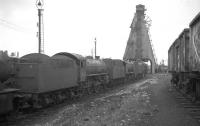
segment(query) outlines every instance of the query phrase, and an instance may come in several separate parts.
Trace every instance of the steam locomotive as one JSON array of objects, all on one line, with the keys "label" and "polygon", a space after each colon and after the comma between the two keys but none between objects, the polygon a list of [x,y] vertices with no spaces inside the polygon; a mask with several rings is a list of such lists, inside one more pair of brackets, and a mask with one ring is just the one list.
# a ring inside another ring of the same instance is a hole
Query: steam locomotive
[{"label": "steam locomotive", "polygon": [[123,83],[126,81],[135,80],[144,77],[147,72],[147,66],[144,62],[140,61],[124,61],[117,59],[93,59],[89,57],[84,57],[78,54],[69,53],[65,52],[60,52],[50,57],[50,56],[44,54],[34,53],[28,54],[18,59],[5,56],[1,56],[0,63],[0,79],[1,83],[0,92],[0,115],[7,113],[15,109],[30,107],[37,108],[45,107],[52,104],[56,104],[61,102],[67,99],[79,97],[85,94],[89,95],[93,93],[111,86],[116,86],[117,83]]},{"label": "steam locomotive", "polygon": [[192,97],[193,100],[195,101],[200,99],[200,49],[200,11],[194,19],[193,19],[189,25],[189,28],[184,29],[179,36],[174,42],[171,46],[168,51],[168,68],[172,75],[172,77],[171,81],[173,85],[183,93],[187,94]]}]

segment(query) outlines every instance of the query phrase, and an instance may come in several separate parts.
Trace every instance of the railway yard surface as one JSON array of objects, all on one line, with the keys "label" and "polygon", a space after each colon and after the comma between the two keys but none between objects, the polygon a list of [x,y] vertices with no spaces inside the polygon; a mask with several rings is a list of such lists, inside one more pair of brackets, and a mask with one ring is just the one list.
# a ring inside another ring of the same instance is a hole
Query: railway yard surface
[{"label": "railway yard surface", "polygon": [[156,74],[154,75],[148,75],[143,79],[139,81],[132,83],[124,85],[120,85],[114,88],[95,94],[91,96],[85,96],[80,99],[56,105],[43,109],[32,112],[27,112],[24,114],[21,113],[16,116],[8,118],[8,122],[1,122],[0,125],[11,126],[199,126],[200,124],[198,120],[197,116],[193,116],[189,110],[180,102],[182,97],[175,89],[170,86],[170,80],[171,76],[167,74]]}]

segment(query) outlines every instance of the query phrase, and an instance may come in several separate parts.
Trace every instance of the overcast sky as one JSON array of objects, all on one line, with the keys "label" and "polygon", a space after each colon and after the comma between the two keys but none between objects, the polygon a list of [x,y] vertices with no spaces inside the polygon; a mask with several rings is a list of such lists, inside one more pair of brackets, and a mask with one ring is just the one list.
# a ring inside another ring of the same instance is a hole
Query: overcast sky
[{"label": "overcast sky", "polygon": [[[137,4],[144,4],[147,10],[146,13],[152,20],[152,25],[150,30],[152,42],[154,46],[156,55],[159,63],[163,59],[167,60],[167,52],[169,47],[178,36],[183,29],[187,28],[192,19],[200,12],[200,0],[44,0],[44,30],[45,38],[44,36],[45,54],[50,56],[58,52],[62,52],[62,51],[81,54],[84,56],[91,55],[91,51],[94,47],[94,38],[97,37],[97,55],[106,58],[108,57],[122,59],[130,32],[130,28],[129,28],[135,13]],[[0,0],[0,50],[7,50],[10,52],[19,52],[20,56],[38,51],[38,42],[36,37],[37,27],[36,23],[38,18],[36,4],[35,6],[36,0]]]}]

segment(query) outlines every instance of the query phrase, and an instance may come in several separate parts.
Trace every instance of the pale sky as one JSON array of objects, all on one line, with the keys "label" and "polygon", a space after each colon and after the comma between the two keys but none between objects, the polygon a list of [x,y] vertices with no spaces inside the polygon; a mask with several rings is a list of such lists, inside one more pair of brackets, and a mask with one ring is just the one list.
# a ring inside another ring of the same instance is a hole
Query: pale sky
[{"label": "pale sky", "polygon": [[[109,58],[107,57],[122,59],[124,54],[130,31],[130,25],[135,14],[137,4],[144,4],[147,10],[146,13],[152,20],[152,25],[150,29],[151,37],[152,41],[158,61],[159,62],[163,59],[167,60],[167,52],[169,47],[178,36],[184,28],[187,28],[192,19],[200,12],[200,0],[44,0],[44,35],[45,54],[51,56],[56,53],[61,52],[67,52],[80,54],[84,56],[91,55],[91,51],[94,47],[94,38],[97,37],[97,55],[104,58]],[[38,15],[37,16],[36,0],[0,0],[0,50],[7,50],[10,52],[14,52],[18,51],[21,57],[26,54],[38,52],[38,40],[36,36]]]}]

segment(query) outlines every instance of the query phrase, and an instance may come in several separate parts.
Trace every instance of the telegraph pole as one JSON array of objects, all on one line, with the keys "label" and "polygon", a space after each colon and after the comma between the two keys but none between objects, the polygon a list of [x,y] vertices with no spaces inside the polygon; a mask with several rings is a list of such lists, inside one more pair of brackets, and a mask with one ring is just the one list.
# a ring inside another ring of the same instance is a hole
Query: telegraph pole
[{"label": "telegraph pole", "polygon": [[95,39],[95,60],[97,55],[96,54],[96,36]]},{"label": "telegraph pole", "polygon": [[41,21],[42,17],[42,13],[43,9],[42,10],[43,4],[44,3],[40,0],[37,0],[36,2],[36,6],[38,9],[38,53],[42,53],[43,52],[42,47],[42,19]]}]

